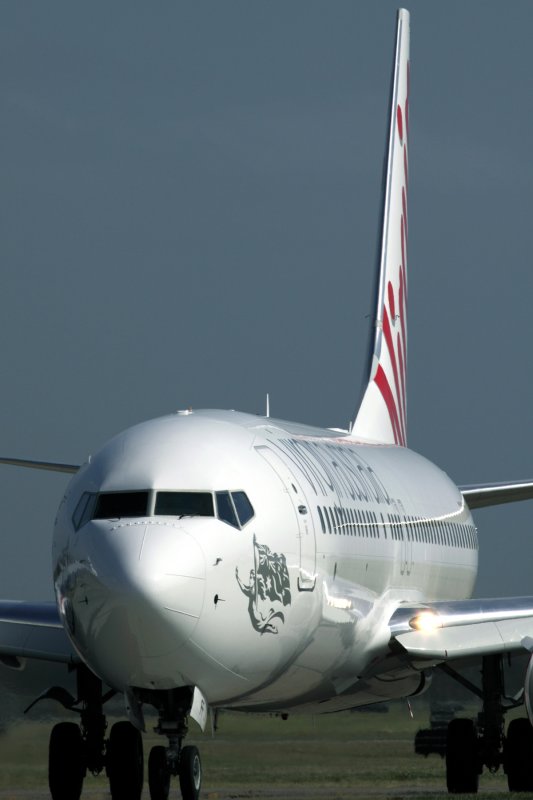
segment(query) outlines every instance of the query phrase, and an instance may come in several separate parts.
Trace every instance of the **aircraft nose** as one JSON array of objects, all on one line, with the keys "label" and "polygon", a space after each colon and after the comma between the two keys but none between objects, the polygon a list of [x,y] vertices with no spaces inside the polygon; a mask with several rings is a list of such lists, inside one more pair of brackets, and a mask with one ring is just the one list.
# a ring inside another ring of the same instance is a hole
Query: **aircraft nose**
[{"label": "aircraft nose", "polygon": [[143,520],[94,522],[83,528],[85,557],[84,566],[69,574],[75,579],[69,586],[63,585],[65,617],[71,635],[83,656],[100,674],[109,676],[113,684],[158,685],[169,680],[169,669],[164,676],[156,669],[156,659],[173,654],[189,640],[201,615],[204,598],[206,567],[204,553],[194,537],[178,521],[160,522]]},{"label": "aircraft nose", "polygon": [[[118,599],[122,598],[134,607],[139,606],[146,612],[167,612],[178,617],[173,642],[178,643],[191,633],[202,610],[206,568],[204,556],[199,545],[182,525],[162,522],[139,524],[124,521],[111,527],[107,536],[110,557],[106,565],[102,563],[103,577],[111,592]],[[144,633],[145,641],[149,633],[149,627]]]},{"label": "aircraft nose", "polygon": [[94,522],[85,527],[92,529],[84,532],[85,545],[89,552],[88,563],[94,576],[108,588],[110,593],[143,598],[157,606],[170,607],[189,613],[200,612],[202,601],[202,583],[205,578],[205,560],[202,550],[193,536],[179,523],[153,522],[145,520],[105,522]]},{"label": "aircraft nose", "polygon": [[160,523],[147,526],[145,532],[139,555],[139,565],[142,581],[148,584],[150,595],[157,605],[168,611],[196,620],[200,615],[203,603],[206,569],[205,560],[202,550],[193,536],[183,527]]}]

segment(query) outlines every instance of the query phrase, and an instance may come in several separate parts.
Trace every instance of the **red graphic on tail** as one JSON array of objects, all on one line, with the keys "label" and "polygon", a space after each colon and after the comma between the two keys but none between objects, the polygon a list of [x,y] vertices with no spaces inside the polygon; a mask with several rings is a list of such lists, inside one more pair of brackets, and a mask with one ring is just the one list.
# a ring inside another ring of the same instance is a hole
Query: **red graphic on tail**
[{"label": "red graphic on tail", "polygon": [[390,419],[396,444],[405,446],[407,441],[406,422],[406,389],[407,343],[406,331],[407,291],[406,279],[408,226],[407,215],[408,161],[408,143],[409,63],[407,63],[407,91],[404,109],[398,103],[396,112],[397,134],[403,150],[403,184],[401,188],[401,213],[400,220],[401,262],[398,266],[398,288],[396,297],[393,285],[390,280],[383,298],[382,321],[383,340],[386,346],[392,370],[392,385],[381,363],[378,368],[374,377],[374,381],[380,392],[386,405]]}]

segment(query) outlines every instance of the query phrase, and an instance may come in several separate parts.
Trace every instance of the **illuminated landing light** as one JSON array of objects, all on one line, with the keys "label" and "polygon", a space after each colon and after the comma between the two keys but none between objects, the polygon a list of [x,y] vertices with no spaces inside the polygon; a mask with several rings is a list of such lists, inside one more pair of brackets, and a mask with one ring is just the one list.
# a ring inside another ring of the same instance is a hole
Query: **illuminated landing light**
[{"label": "illuminated landing light", "polygon": [[433,632],[438,628],[442,627],[442,623],[439,616],[435,611],[426,610],[419,613],[410,620],[409,624],[411,628],[427,633]]}]

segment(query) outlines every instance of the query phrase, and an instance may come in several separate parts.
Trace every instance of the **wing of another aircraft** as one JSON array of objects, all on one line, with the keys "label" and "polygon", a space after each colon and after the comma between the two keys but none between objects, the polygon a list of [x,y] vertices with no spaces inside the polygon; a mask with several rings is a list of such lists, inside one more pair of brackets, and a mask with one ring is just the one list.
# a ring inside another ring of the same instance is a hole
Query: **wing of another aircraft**
[{"label": "wing of another aircraft", "polygon": [[429,665],[460,658],[479,657],[494,654],[530,649],[529,639],[533,634],[533,596],[496,599],[477,599],[439,602],[397,608],[390,620],[391,640],[392,649],[403,651],[411,662],[425,662]]},{"label": "wing of another aircraft", "polygon": [[80,467],[75,465],[53,462],[31,460],[14,458],[0,457],[0,464],[36,469],[46,470],[64,473],[73,474],[79,471]]},{"label": "wing of another aircraft", "polygon": [[470,509],[478,508],[512,502],[533,499],[533,481],[529,480],[521,480],[523,481],[506,482],[461,486],[459,488]]},{"label": "wing of another aircraft", "polygon": [[79,663],[79,658],[72,647],[61,622],[55,602],[32,603],[28,602],[1,600],[0,605],[0,659],[10,666],[17,666],[17,660],[28,658],[68,664]]}]

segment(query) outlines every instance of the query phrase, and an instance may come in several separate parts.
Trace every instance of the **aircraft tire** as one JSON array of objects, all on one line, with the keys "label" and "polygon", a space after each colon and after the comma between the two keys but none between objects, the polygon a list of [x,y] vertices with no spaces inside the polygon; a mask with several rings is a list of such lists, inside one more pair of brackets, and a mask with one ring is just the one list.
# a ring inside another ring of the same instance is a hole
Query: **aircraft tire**
[{"label": "aircraft tire", "polygon": [[106,771],[108,775],[112,800],[140,800],[143,785],[144,773],[143,746],[141,733],[128,721],[119,721],[112,726],[107,746],[106,763]]},{"label": "aircraft tire", "polygon": [[446,749],[446,774],[448,793],[467,793],[472,794],[477,793],[479,780],[479,762],[477,737],[473,721],[468,719],[453,719],[448,726]]},{"label": "aircraft tire", "polygon": [[150,796],[151,800],[168,800],[170,788],[170,770],[167,761],[166,752],[166,748],[162,746],[153,746],[150,752],[148,763],[148,779]]},{"label": "aircraft tire", "polygon": [[179,778],[181,791],[183,800],[198,800],[200,796],[202,777],[202,772],[200,756],[197,746],[187,746],[182,749],[180,756]]},{"label": "aircraft tire", "polygon": [[528,718],[519,718],[513,720],[509,723],[505,745],[505,770],[507,777],[509,790],[513,792],[533,792],[533,729]]},{"label": "aircraft tire", "polygon": [[50,792],[53,800],[80,800],[85,772],[83,742],[80,728],[76,723],[62,722],[55,725],[52,729],[49,742],[49,770],[48,775]]}]

